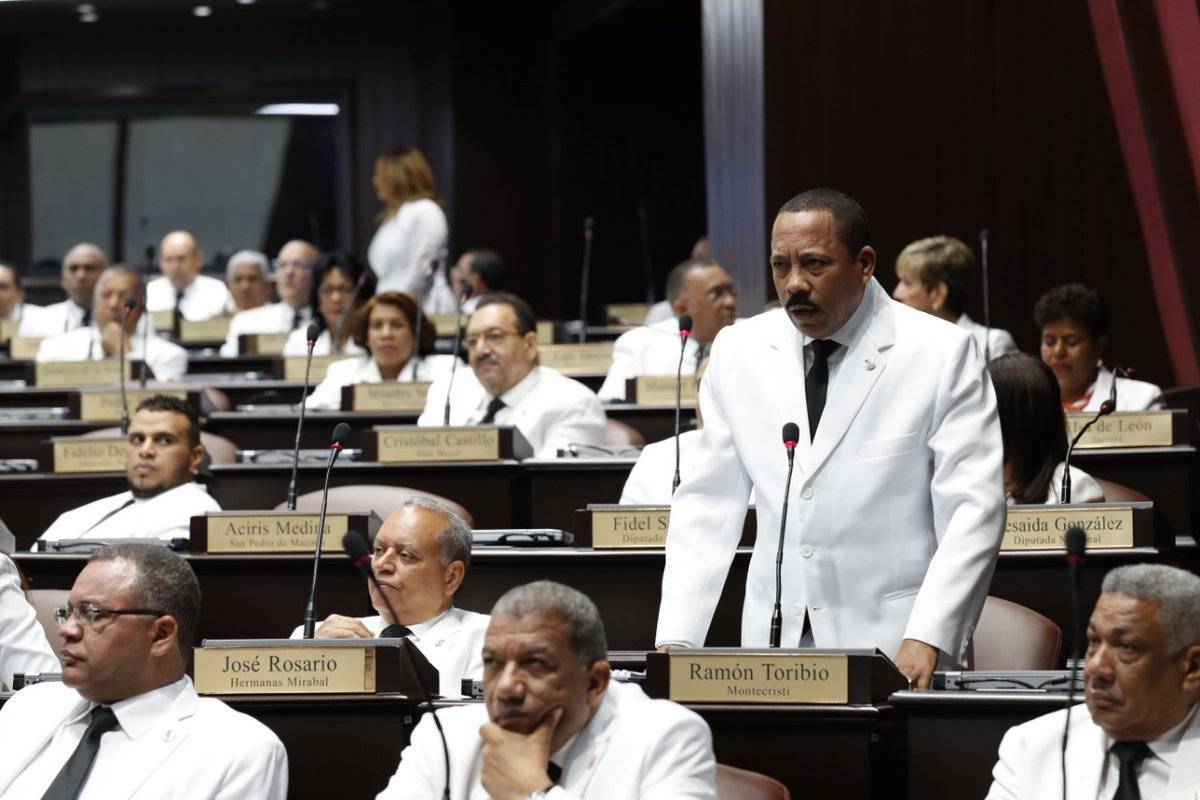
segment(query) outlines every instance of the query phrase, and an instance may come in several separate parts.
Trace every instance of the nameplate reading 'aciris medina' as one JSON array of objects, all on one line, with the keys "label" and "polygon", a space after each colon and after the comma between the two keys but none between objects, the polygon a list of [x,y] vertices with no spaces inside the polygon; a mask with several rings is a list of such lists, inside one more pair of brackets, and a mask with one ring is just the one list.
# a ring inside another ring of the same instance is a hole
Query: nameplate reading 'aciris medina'
[{"label": "nameplate reading 'aciris medina'", "polygon": [[[1171,446],[1173,442],[1173,414],[1168,411],[1146,411],[1142,412],[1116,412],[1100,418],[1084,435],[1076,447],[1080,449],[1131,447]],[[1093,418],[1095,414],[1073,413],[1067,415],[1068,438],[1073,438],[1086,423]]]},{"label": "nameplate reading 'aciris medina'", "polygon": [[1079,525],[1086,533],[1088,550],[1129,548],[1134,546],[1133,508],[1127,506],[1105,505],[1094,508],[1045,506],[1009,507],[1007,515],[1001,551],[1053,550],[1065,548],[1065,532],[1070,527]]},{"label": "nameplate reading 'aciris medina'", "polygon": [[98,438],[53,438],[51,447],[53,464],[52,471],[56,474],[67,474],[124,472],[126,468],[127,442],[123,436]]},{"label": "nameplate reading 'aciris medina'", "polygon": [[[291,552],[311,553],[315,549],[319,520],[319,514],[293,514],[214,514],[206,517],[207,539],[206,552],[216,554],[286,553]],[[347,514],[327,514],[325,521],[324,543],[338,543],[346,533],[349,525]]]},{"label": "nameplate reading 'aciris medina'", "polygon": [[539,348],[540,363],[567,375],[606,373],[611,365],[613,348],[613,341],[583,343],[546,345]]},{"label": "nameplate reading 'aciris medina'", "polygon": [[371,412],[388,411],[401,411],[418,412],[423,411],[430,382],[398,382],[390,381],[381,383],[361,383],[348,387],[349,403],[345,403],[346,395],[343,395],[342,410]]},{"label": "nameplate reading 'aciris medina'", "polygon": [[[120,380],[119,362],[116,358],[97,361],[74,361],[38,362],[35,366],[35,384],[40,387],[50,387],[117,384]],[[125,381],[130,380],[132,372],[130,360],[125,360]]]},{"label": "nameplate reading 'aciris medina'", "polygon": [[376,689],[376,653],[374,647],[308,647],[263,646],[259,647],[209,647],[195,648],[195,687],[200,694],[287,694],[310,693],[374,693]]},{"label": "nameplate reading 'aciris medina'", "polygon": [[597,549],[640,548],[665,548],[670,516],[670,506],[654,507],[633,507],[594,509],[590,510],[592,525],[592,548]]},{"label": "nameplate reading 'aciris medina'", "polygon": [[[638,405],[675,405],[676,379],[674,375],[668,376],[646,376],[630,379],[634,384],[632,393],[627,391],[627,395]],[[698,390],[698,382],[694,375],[685,375],[680,382],[680,400],[684,407],[694,406],[697,398]]]},{"label": "nameplate reading 'aciris medina'", "polygon": [[[79,418],[85,421],[119,421],[124,407],[120,390],[104,390],[80,392]],[[165,395],[188,401],[187,391],[160,388],[151,390],[127,390],[126,395],[127,407],[131,414],[143,400],[151,396]]]},{"label": "nameplate reading 'aciris medina'", "polygon": [[443,427],[439,428],[408,426],[391,427],[377,427],[377,461],[384,463],[398,463],[444,461],[481,461],[498,460],[500,456],[500,433],[497,427]]},{"label": "nameplate reading 'aciris medina'", "polygon": [[[313,356],[309,371],[309,378],[311,383],[315,384],[325,378],[329,365],[335,362],[356,357],[343,354],[323,356]],[[284,381],[303,381],[305,376],[306,360],[305,356],[284,357]]]},{"label": "nameplate reading 'aciris medina'", "polygon": [[687,652],[670,654],[669,683],[670,699],[679,702],[749,703],[759,704],[843,704],[849,701],[849,672],[847,655],[833,654],[771,654],[767,652],[746,650],[705,653]]}]

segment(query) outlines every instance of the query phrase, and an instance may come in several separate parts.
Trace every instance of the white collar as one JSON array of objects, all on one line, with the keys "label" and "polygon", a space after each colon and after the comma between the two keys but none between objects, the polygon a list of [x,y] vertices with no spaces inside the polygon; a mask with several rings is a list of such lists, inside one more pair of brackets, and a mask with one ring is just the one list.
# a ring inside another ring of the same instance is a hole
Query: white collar
[{"label": "white collar", "polygon": [[[1196,715],[1198,706],[1194,705],[1189,712],[1181,722],[1155,739],[1146,742],[1154,757],[1166,764],[1169,769],[1173,768],[1184,733],[1193,721]],[[1108,754],[1116,741],[1105,733],[1105,753]]]},{"label": "white collar", "polygon": [[[191,684],[191,679],[185,674],[176,681],[147,692],[114,703],[110,706],[116,717],[122,731],[129,739],[138,739],[158,723],[163,716]],[[93,709],[101,704],[89,702],[68,720],[68,724],[81,720],[90,715]]]},{"label": "white collar", "polygon": [[[507,408],[514,409],[520,405],[526,398],[532,394],[538,384],[540,365],[535,364],[528,374],[516,384],[498,396]],[[492,397],[485,388],[479,407],[485,408]]]},{"label": "white collar", "polygon": [[[867,323],[872,314],[875,298],[875,280],[873,277],[864,288],[863,295],[858,306],[852,315],[843,326],[827,338],[836,342],[849,350],[861,333],[867,327]],[[803,347],[810,345],[814,340],[796,329],[801,334]]]}]

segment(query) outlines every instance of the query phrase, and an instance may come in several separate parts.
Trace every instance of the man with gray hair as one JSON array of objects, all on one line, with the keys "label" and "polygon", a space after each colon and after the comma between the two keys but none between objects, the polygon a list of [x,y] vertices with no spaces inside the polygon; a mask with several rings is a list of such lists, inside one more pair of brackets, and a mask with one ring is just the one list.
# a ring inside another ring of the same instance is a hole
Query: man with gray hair
[{"label": "man with gray hair", "polygon": [[94,798],[187,797],[191,800],[254,798],[281,800],[287,796],[287,754],[280,740],[263,724],[213,698],[200,698],[186,672],[187,654],[194,640],[201,602],[199,584],[188,562],[164,546],[127,544],[105,547],[92,556],[73,585],[66,604],[55,611],[64,645],[61,655],[62,682],[37,683],[13,695],[0,711],[0,795],[8,800],[90,800]]},{"label": "man with gray hair", "polygon": [[22,320],[19,335],[23,337],[43,338],[60,334],[82,327],[87,328],[92,323],[92,305],[95,286],[102,272],[109,265],[104,252],[95,244],[83,242],[72,247],[63,258],[61,266],[61,286],[68,299],[42,308],[43,314]]},{"label": "man with gray hair", "polygon": [[226,266],[226,284],[230,298],[225,310],[231,315],[264,306],[271,297],[273,276],[270,271],[269,261],[263,253],[249,249],[237,251],[229,257]]},{"label": "man with gray hair", "polygon": [[[315,628],[314,638],[379,638],[408,637],[439,672],[439,693],[450,698],[461,696],[462,678],[479,679],[483,671],[481,648],[489,616],[453,607],[454,597],[466,575],[471,558],[472,529],[460,515],[440,502],[414,495],[384,520],[373,541],[371,567],[386,597],[386,601],[370,581],[366,584],[377,615],[363,618],[332,614]],[[296,627],[290,638],[301,638],[302,627]]]},{"label": "man with gray hair", "polygon": [[304,240],[291,240],[281,248],[274,262],[273,282],[280,301],[237,313],[231,321],[228,336],[220,351],[222,356],[231,357],[239,355],[239,339],[240,335],[289,333],[306,325],[313,320],[313,311],[310,305],[310,289],[314,267],[320,254],[316,247]]},{"label": "man with gray hair", "polygon": [[[1084,674],[1087,714],[1076,707],[1049,714],[1010,729],[1001,743],[988,800],[1095,800],[1099,798],[1118,800],[1192,800],[1200,790],[1200,604],[1200,576],[1165,565],[1140,564],[1117,568],[1105,575],[1101,595],[1089,620]],[[1069,726],[1069,742],[1066,755],[1067,791],[1062,790],[1061,742]]]},{"label": "man with gray hair", "polygon": [[438,714],[450,752],[448,777],[440,738],[429,715],[416,726],[397,771],[377,800],[440,797],[448,784],[450,796],[472,800],[537,800],[673,798],[715,798],[715,761],[709,727],[697,714],[670,701],[649,699],[637,685],[612,682],[603,623],[593,602],[579,591],[551,581],[539,581],[511,589],[495,603],[483,648],[485,704],[441,710]]}]

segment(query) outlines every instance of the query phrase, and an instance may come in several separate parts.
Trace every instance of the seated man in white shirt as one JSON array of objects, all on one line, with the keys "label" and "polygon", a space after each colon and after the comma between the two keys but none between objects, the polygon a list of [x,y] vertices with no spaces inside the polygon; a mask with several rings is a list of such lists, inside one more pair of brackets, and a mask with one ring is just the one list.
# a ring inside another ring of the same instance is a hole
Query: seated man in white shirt
[{"label": "seated man in white shirt", "polygon": [[892,295],[895,299],[912,307],[946,320],[969,331],[987,360],[1019,350],[1010,333],[998,328],[988,328],[972,320],[965,312],[970,286],[975,279],[975,258],[970,248],[960,240],[947,236],[934,236],[910,243],[901,252],[896,261],[896,270],[899,281]]},{"label": "seated man in white shirt", "polygon": [[[141,277],[137,272],[123,265],[116,265],[106,269],[96,283],[93,307],[93,324],[41,340],[36,357],[36,361],[72,361],[117,359],[122,340],[121,331],[123,326],[126,359],[144,360],[156,379],[162,381],[176,381],[187,371],[188,355],[183,348],[160,337],[152,329],[148,319],[139,327],[143,316],[144,298]],[[128,300],[134,300],[131,310],[125,308]]]},{"label": "seated man in white shirt", "polygon": [[732,279],[724,269],[712,261],[691,259],[674,267],[667,279],[667,294],[676,315],[672,318],[632,329],[622,334],[614,344],[612,364],[598,394],[606,402],[626,400],[626,380],[641,376],[673,376],[680,367],[680,333],[677,318],[685,314],[692,316],[691,334],[683,349],[682,370],[683,375],[693,375],[719,331],[737,319],[736,291]]},{"label": "seated man in white shirt", "polygon": [[[1078,706],[1045,715],[1010,729],[1002,740],[988,800],[1095,800],[1102,797],[1117,800],[1192,800],[1200,791],[1200,714],[1200,576],[1165,565],[1140,564],[1120,567],[1108,573],[1088,625],[1084,673],[1086,711]],[[1069,729],[1065,766],[1067,791],[1064,795],[1061,755],[1065,727]]]},{"label": "seated man in white shirt", "polygon": [[538,458],[555,458],[558,450],[572,444],[602,445],[605,441],[606,417],[597,396],[586,386],[538,363],[536,318],[525,300],[504,292],[483,297],[468,322],[464,344],[469,356],[471,371],[456,369],[451,388],[449,375],[436,380],[428,391],[425,409],[417,423],[426,426],[443,426],[446,397],[450,394],[450,425],[511,425],[520,430]]},{"label": "seated man in white shirt", "polygon": [[58,673],[60,668],[59,663],[36,616],[36,612],[26,598],[16,565],[6,554],[0,551],[0,691],[12,690],[14,674]]},{"label": "seated man in white shirt", "polygon": [[230,298],[225,312],[234,314],[263,307],[270,300],[272,292],[272,278],[268,259],[263,253],[252,250],[239,250],[229,257],[226,266],[226,283]]},{"label": "seated man in white shirt", "polygon": [[[450,283],[456,303],[462,303],[462,311],[468,314],[474,311],[480,299],[487,294],[507,290],[509,279],[508,270],[501,256],[496,251],[486,248],[472,248],[463,252],[450,271]],[[469,285],[472,294],[464,301],[464,292]]]},{"label": "seated man in white shirt", "polygon": [[220,351],[222,356],[231,357],[239,355],[239,336],[253,334],[277,334],[305,328],[313,318],[310,296],[313,271],[320,254],[312,244],[302,240],[291,240],[281,248],[274,262],[274,282],[279,301],[238,313],[231,320],[228,336]]},{"label": "seated man in white shirt", "polygon": [[56,611],[62,640],[62,681],[32,684],[10,698],[0,711],[0,794],[6,800],[166,798],[283,800],[287,794],[287,754],[278,737],[263,724],[214,698],[199,698],[186,669],[201,606],[199,583],[185,559],[157,545],[125,544],[104,548],[93,555],[76,579],[66,605]]},{"label": "seated man in white shirt", "polygon": [[[439,672],[439,693],[450,698],[461,696],[462,678],[477,680],[482,677],[481,647],[489,616],[453,607],[454,596],[468,573],[473,533],[463,517],[441,503],[415,495],[385,519],[374,539],[371,566],[388,600],[382,598],[369,580],[366,585],[377,615],[363,618],[332,614],[315,628],[314,638],[386,638],[407,636]],[[301,638],[303,627],[296,627],[290,638]],[[400,619],[393,618],[388,602]]]},{"label": "seated man in white shirt", "polygon": [[26,303],[24,299],[24,292],[16,266],[4,261],[0,261],[0,322],[7,322],[12,323],[16,333],[27,319],[35,322],[41,319],[45,312],[44,308]]},{"label": "seated man in white shirt", "polygon": [[80,327],[88,327],[91,323],[91,308],[96,282],[108,263],[103,251],[96,245],[84,242],[73,246],[62,260],[61,287],[67,295],[67,300],[44,307],[42,315],[22,321],[19,336],[42,338],[61,334]]},{"label": "seated man in white shirt", "polygon": [[100,499],[60,515],[38,540],[125,538],[143,538],[167,540],[189,537],[190,517],[221,509],[219,505],[195,479],[206,452],[200,442],[200,426],[195,410],[185,402],[175,397],[156,395],[142,400],[130,422],[126,461],[129,490],[113,496]]},{"label": "seated man in white shirt", "polygon": [[[670,437],[644,446],[625,483],[619,502],[623,505],[671,505],[673,492],[672,486],[676,461],[675,436]],[[694,461],[690,458],[698,441],[703,421],[698,399],[695,407],[696,425],[694,429],[680,431],[678,439],[680,480],[690,475]],[[701,379],[709,361],[705,357],[697,371],[697,381]]]},{"label": "seated man in white shirt", "polygon": [[186,231],[178,230],[168,233],[162,240],[159,253],[159,263],[163,276],[150,281],[147,286],[147,307],[150,312],[173,311],[173,332],[177,337],[180,320],[201,321],[224,315],[229,301],[229,293],[223,281],[200,274],[204,261],[204,256],[192,234]]},{"label": "seated man in white shirt", "polygon": [[593,602],[577,590],[547,580],[510,589],[495,603],[483,648],[485,703],[437,711],[449,749],[450,776],[446,773],[441,742],[429,713],[417,724],[396,772],[378,800],[440,797],[448,783],[451,797],[472,800],[487,798],[541,798],[570,799],[715,798],[715,763],[709,727],[697,714],[670,701],[649,699],[637,685],[612,682],[603,623]]}]

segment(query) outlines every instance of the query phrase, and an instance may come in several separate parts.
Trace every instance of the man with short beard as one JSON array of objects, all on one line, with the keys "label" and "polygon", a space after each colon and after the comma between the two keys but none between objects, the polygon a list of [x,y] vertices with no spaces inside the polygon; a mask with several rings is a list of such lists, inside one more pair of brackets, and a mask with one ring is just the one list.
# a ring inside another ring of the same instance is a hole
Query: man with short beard
[{"label": "man with short beard", "polygon": [[189,537],[190,517],[221,509],[219,505],[195,479],[206,452],[200,442],[200,425],[195,411],[184,401],[166,395],[155,395],[142,401],[131,419],[126,460],[129,491],[98,500],[62,514],[38,540],[45,541],[64,539],[140,538],[168,540]]}]

